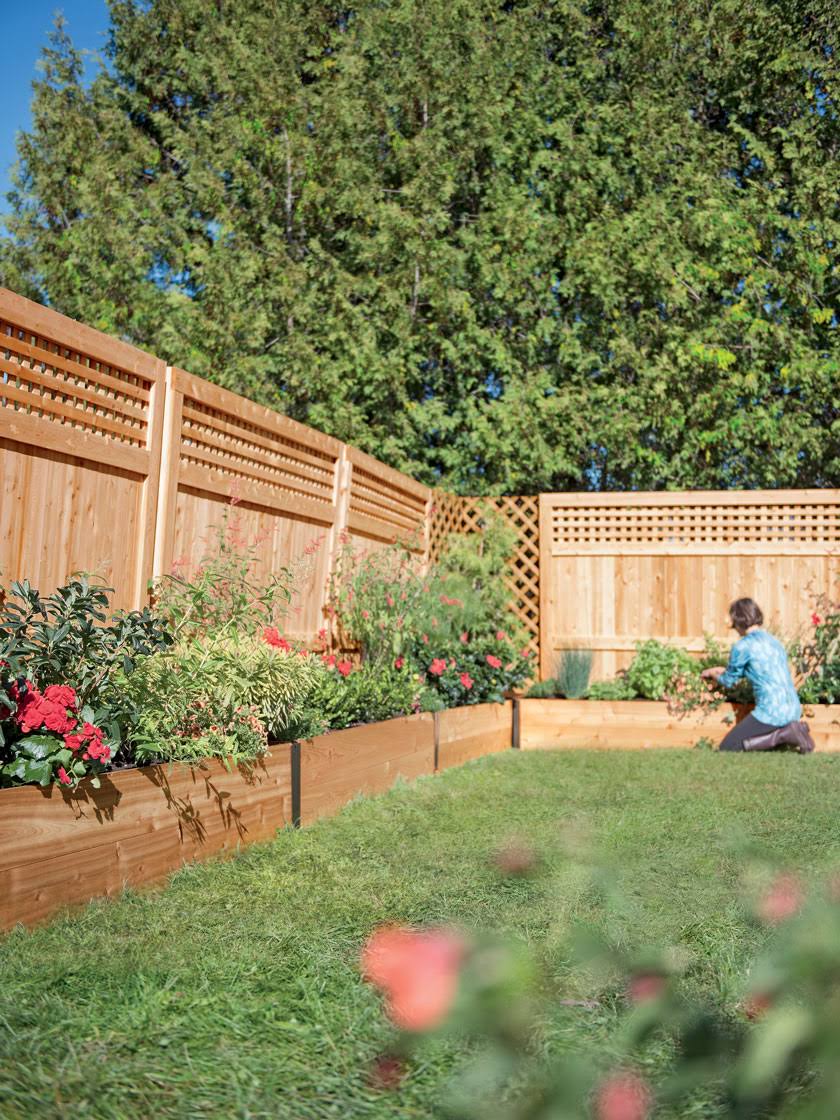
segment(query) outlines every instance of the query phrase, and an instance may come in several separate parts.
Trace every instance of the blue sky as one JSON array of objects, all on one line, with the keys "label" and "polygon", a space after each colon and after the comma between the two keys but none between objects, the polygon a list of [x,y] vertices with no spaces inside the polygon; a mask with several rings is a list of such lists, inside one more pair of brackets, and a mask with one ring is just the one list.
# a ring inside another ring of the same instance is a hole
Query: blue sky
[{"label": "blue sky", "polygon": [[0,0],[0,11],[5,43],[0,118],[0,214],[7,213],[9,208],[5,196],[10,187],[9,170],[16,157],[15,138],[18,131],[30,127],[31,82],[37,75],[36,65],[52,25],[54,12],[63,11],[71,37],[77,47],[100,52],[105,47],[109,16],[106,0],[16,0]]}]

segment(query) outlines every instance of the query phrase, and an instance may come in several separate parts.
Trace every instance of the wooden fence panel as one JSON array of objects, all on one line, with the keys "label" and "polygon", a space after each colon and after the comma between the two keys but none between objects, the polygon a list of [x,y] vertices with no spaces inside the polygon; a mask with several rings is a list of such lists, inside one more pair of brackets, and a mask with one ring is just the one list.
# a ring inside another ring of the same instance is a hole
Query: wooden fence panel
[{"label": "wooden fence panel", "polygon": [[568,647],[594,650],[593,679],[606,678],[631,662],[637,641],[656,638],[699,653],[706,633],[731,642],[726,622],[728,604],[736,597],[751,596],[763,606],[769,628],[790,637],[807,625],[817,594],[835,592],[840,565],[840,491],[834,490],[596,494],[543,494],[540,499],[541,549],[541,676],[552,676],[560,650]]},{"label": "wooden fence panel", "polygon": [[79,570],[96,573],[116,589],[116,607],[140,606],[151,574],[160,466],[165,366],[161,361],[131,346],[0,288],[0,549],[0,581],[26,577],[45,594]]}]

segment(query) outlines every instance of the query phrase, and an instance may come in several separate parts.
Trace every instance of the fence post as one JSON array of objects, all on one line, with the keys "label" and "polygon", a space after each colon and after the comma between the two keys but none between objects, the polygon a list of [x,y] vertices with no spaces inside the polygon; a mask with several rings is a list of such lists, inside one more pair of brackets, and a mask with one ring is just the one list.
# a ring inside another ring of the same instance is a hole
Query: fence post
[{"label": "fence post", "polygon": [[291,794],[291,801],[292,827],[301,828],[301,745],[299,741],[292,741],[290,746]]},{"label": "fence post", "polygon": [[322,616],[328,599],[330,585],[335,574],[336,566],[343,536],[346,532],[348,524],[352,479],[352,466],[347,453],[347,446],[342,443],[334,468],[333,505],[334,517],[328,539],[328,555],[325,588],[324,586],[321,607]]},{"label": "fence post", "polygon": [[175,385],[175,372],[172,367],[166,367],[165,396],[159,494],[157,505],[153,574],[156,579],[170,572],[173,560],[175,532],[183,402],[183,394]]},{"label": "fence post", "polygon": [[539,679],[543,680],[551,677],[552,652],[549,646],[549,620],[551,616],[551,590],[553,586],[553,575],[551,545],[552,538],[551,505],[551,496],[541,492],[539,499],[539,514],[538,521],[539,543]]},{"label": "fence post", "polygon": [[140,506],[140,537],[137,550],[132,605],[138,609],[148,602],[148,587],[154,572],[154,559],[157,529],[157,513],[160,495],[161,461],[166,398],[166,368],[163,362],[155,358],[155,363],[158,367],[158,376],[152,383],[150,394],[146,445],[149,457],[148,473],[143,481]]},{"label": "fence post", "polygon": [[512,719],[511,734],[512,732],[511,745],[512,749],[519,750],[521,747],[521,715],[520,702],[519,698],[515,697],[512,700]]}]

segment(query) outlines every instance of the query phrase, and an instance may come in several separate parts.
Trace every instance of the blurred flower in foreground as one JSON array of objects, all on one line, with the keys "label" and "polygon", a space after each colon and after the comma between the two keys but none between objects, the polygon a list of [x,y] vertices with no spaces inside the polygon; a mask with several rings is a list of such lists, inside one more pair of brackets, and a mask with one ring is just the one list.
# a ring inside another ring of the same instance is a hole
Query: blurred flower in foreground
[{"label": "blurred flower in foreground", "polygon": [[536,869],[537,859],[535,852],[530,846],[517,840],[512,839],[499,848],[494,855],[493,861],[497,869],[502,875],[511,876],[525,876],[531,873]]},{"label": "blurred flower in foreground", "polygon": [[455,931],[444,929],[413,930],[407,927],[383,927],[373,933],[362,950],[361,959],[363,976],[385,994],[388,1015],[398,1028],[415,1032],[432,1030],[444,1021],[454,1001],[458,986],[459,971],[466,949],[465,940]]},{"label": "blurred flower in foreground", "polygon": [[646,1120],[650,1112],[652,1101],[652,1096],[647,1083],[635,1074],[621,1072],[612,1075],[600,1085],[595,1098],[595,1115],[598,1120]]},{"label": "blurred flower in foreground", "polygon": [[663,995],[667,987],[667,977],[658,972],[649,971],[645,972],[638,972],[629,979],[627,987],[627,998],[631,1003],[636,1004],[646,1003]]},{"label": "blurred flower in foreground", "polygon": [[775,879],[768,890],[760,900],[757,908],[759,917],[768,924],[776,925],[794,916],[802,907],[804,900],[804,892],[800,881],[797,876],[791,873],[781,873]]},{"label": "blurred flower in foreground", "polygon": [[398,1088],[406,1076],[406,1067],[404,1059],[395,1055],[383,1054],[376,1058],[369,1071],[369,1080],[373,1088],[381,1090],[393,1090]]}]

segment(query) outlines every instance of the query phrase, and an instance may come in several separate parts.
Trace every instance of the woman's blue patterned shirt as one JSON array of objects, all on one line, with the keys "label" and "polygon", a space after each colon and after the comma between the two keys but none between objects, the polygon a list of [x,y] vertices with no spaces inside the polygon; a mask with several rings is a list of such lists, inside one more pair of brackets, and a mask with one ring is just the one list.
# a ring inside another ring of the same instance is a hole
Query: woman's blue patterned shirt
[{"label": "woman's blue patterned shirt", "polygon": [[731,688],[741,679],[746,677],[752,685],[756,700],[756,705],[753,714],[756,719],[771,726],[781,726],[801,718],[801,705],[790,672],[787,655],[783,645],[773,636],[760,629],[747,634],[733,645],[726,671],[718,680],[724,688]]}]

